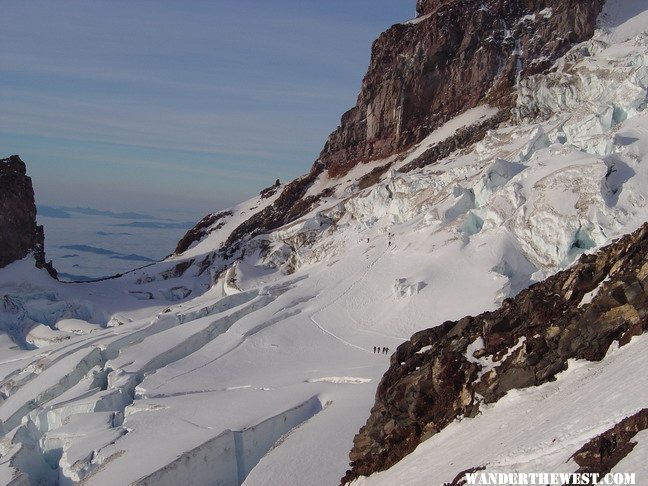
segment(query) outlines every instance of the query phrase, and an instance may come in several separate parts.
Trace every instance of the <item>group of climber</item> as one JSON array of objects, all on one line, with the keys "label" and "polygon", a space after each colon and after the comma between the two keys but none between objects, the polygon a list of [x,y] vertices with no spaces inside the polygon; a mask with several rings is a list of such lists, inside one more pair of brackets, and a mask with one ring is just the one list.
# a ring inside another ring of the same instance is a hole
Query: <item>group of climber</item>
[{"label": "group of climber", "polygon": [[374,346],[373,349],[373,351],[374,353],[387,354],[389,353],[389,348],[387,347]]}]

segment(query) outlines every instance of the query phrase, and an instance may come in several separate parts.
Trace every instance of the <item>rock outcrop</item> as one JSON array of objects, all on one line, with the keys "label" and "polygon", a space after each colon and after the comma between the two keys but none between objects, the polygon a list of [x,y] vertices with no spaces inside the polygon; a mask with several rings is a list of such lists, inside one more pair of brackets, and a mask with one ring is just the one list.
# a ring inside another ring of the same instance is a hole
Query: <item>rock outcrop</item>
[{"label": "rock outcrop", "polygon": [[380,36],[373,46],[370,65],[355,106],[343,115],[338,129],[332,133],[313,168],[315,172],[326,169],[332,177],[339,177],[358,164],[397,153],[420,141],[441,124],[470,108],[486,103],[502,107],[508,113],[513,101],[513,89],[518,79],[545,70],[575,43],[589,39],[592,35],[604,0],[418,0],[417,5],[418,18],[407,23],[395,25]]},{"label": "rock outcrop", "polygon": [[14,155],[5,159],[0,159],[0,268],[4,267],[13,262],[25,258],[30,252],[35,257],[37,268],[45,268],[54,278],[56,274],[50,262],[45,262],[44,241],[44,234],[43,227],[36,224],[36,209],[31,178],[26,175],[26,166],[19,156]]},{"label": "rock outcrop", "polygon": [[566,369],[568,359],[601,360],[615,340],[623,347],[632,337],[648,331],[648,223],[642,228],[593,254],[583,256],[572,267],[528,288],[512,299],[506,299],[499,310],[469,317],[416,333],[392,355],[389,369],[378,386],[375,405],[367,422],[356,437],[350,456],[352,467],[343,479],[343,483],[388,468],[414,450],[419,443],[438,432],[459,417],[475,417],[482,403],[494,403],[512,389],[530,387],[554,380],[557,374]]},{"label": "rock outcrop", "polygon": [[639,432],[648,429],[648,409],[644,408],[631,416],[627,417],[610,429],[589,441],[571,457],[580,466],[577,473],[597,473],[601,475],[606,474],[633,450],[637,443],[632,440]]},{"label": "rock outcrop", "polygon": [[178,243],[174,251],[174,254],[179,254],[184,252],[190,248],[194,244],[200,241],[210,233],[221,228],[226,218],[232,215],[232,211],[223,211],[218,213],[212,213],[206,216],[187,232]]},{"label": "rock outcrop", "polygon": [[306,213],[318,199],[310,199],[303,197],[316,177],[311,174],[294,180],[286,186],[274,202],[237,227],[229,236],[224,246],[225,252],[231,255],[237,250],[240,242],[246,238],[250,238],[275,229],[296,219]]}]

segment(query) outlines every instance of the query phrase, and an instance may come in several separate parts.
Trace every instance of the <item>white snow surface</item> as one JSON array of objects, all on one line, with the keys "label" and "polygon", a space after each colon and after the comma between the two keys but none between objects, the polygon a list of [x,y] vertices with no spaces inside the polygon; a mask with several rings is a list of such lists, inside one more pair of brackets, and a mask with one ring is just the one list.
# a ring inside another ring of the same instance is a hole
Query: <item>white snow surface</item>
[{"label": "white snow surface", "polygon": [[[82,285],[54,282],[28,258],[0,271],[0,381],[0,475],[37,484],[70,484],[83,480],[92,485],[135,484],[334,484],[345,473],[353,437],[368,417],[378,383],[389,364],[387,355],[372,352],[374,346],[395,348],[416,331],[497,307],[501,300],[567,266],[577,258],[640,226],[648,217],[648,126],[647,97],[648,23],[643,2],[609,2],[602,29],[594,40],[574,48],[550,78],[535,77],[521,84],[517,124],[491,132],[477,145],[417,171],[402,174],[396,170],[458,129],[495,113],[485,106],[453,121],[411,150],[390,159],[362,165],[337,182],[322,175],[308,193],[334,188],[313,211],[291,224],[245,243],[245,257],[235,264],[215,258],[207,271],[200,273],[202,259],[213,256],[234,228],[277,198],[255,198],[236,206],[214,231],[183,254],[112,280]],[[576,464],[565,462],[579,445],[647,403],[643,336],[597,363],[573,362],[557,382],[512,393],[474,419],[455,422],[391,470],[361,481],[367,484],[432,484],[450,480],[463,468],[485,465],[491,470],[576,470]],[[357,178],[392,160],[395,164],[376,185],[359,191]],[[178,263],[194,261],[181,278],[168,272]],[[637,473],[648,474],[645,462],[636,461]]]}]

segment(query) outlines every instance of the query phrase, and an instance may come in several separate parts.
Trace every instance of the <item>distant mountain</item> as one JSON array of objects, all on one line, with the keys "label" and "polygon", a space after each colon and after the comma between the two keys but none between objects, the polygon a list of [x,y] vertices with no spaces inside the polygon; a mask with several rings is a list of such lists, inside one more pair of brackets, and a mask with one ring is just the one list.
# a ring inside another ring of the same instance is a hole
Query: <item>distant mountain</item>
[{"label": "distant mountain", "polygon": [[100,210],[92,208],[78,207],[56,206],[38,205],[37,208],[39,215],[43,216],[61,218],[68,218],[72,216],[68,213],[78,213],[93,216],[109,217],[119,219],[137,219],[156,220],[160,219],[151,215],[134,212],[116,212],[105,210]]},{"label": "distant mountain", "polygon": [[116,224],[113,226],[124,227],[148,228],[155,229],[189,229],[193,227],[195,223],[189,222],[168,223],[164,222],[133,222],[129,223]]},{"label": "distant mountain", "polygon": [[98,254],[99,255],[119,255],[119,253],[114,251],[102,248],[85,245],[79,244],[81,245],[62,245],[61,248],[66,249]]},{"label": "distant mountain", "polygon": [[37,215],[42,216],[54,218],[58,218],[67,219],[71,218],[71,215],[67,212],[61,209],[50,206],[45,206],[37,205]]}]

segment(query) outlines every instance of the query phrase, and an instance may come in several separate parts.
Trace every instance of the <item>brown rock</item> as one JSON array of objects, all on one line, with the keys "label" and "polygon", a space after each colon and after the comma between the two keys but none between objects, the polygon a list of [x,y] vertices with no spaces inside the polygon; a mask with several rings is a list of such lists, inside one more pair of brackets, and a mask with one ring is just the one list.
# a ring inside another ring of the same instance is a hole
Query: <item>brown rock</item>
[{"label": "brown rock", "polygon": [[[574,266],[526,289],[513,299],[507,299],[500,309],[416,333],[393,354],[389,368],[378,386],[376,401],[366,424],[356,437],[350,458],[352,468],[343,479],[343,483],[388,468],[413,450],[421,441],[442,429],[460,416],[475,416],[481,401],[492,404],[512,389],[533,386],[555,379],[556,374],[566,369],[568,359],[602,360],[614,340],[623,344],[648,329],[648,288],[640,284],[648,257],[648,223],[642,228],[594,254],[582,256]],[[481,365],[470,361],[474,358],[489,358],[496,366],[480,376]],[[480,338],[485,346],[468,359],[467,347]],[[599,288],[589,304],[580,305],[584,295]],[[424,353],[417,353],[421,348],[432,344],[432,349]]]},{"label": "brown rock", "polygon": [[0,269],[13,262],[25,258],[29,253],[33,254],[38,268],[46,268],[52,276],[56,278],[56,272],[49,262],[45,262],[43,227],[36,224],[36,208],[31,178],[26,175],[26,166],[19,156],[14,155],[5,159],[0,159]]},{"label": "brown rock", "polygon": [[192,244],[200,241],[210,233],[219,229],[224,225],[226,218],[232,215],[232,211],[224,211],[219,213],[213,213],[206,216],[187,232],[178,243],[174,252],[176,255],[184,252],[191,247]]},{"label": "brown rock", "polygon": [[637,433],[648,428],[648,409],[642,409],[634,415],[627,417],[610,429],[589,441],[571,457],[580,467],[577,473],[597,473],[602,476],[610,472],[612,468],[631,452],[637,444],[632,440]]},{"label": "brown rock", "polygon": [[[466,110],[487,102],[506,109],[512,104],[512,90],[517,78],[542,71],[536,60],[542,57],[544,68],[567,51],[572,44],[590,38],[596,26],[596,19],[602,8],[603,0],[437,0],[419,0],[416,7],[420,22],[412,24],[397,24],[382,34],[373,46],[370,65],[355,106],[343,115],[338,129],[331,134],[314,168],[328,170],[331,177],[340,177],[357,164],[389,156],[418,142],[443,123]],[[525,16],[536,14],[535,21]]]}]

